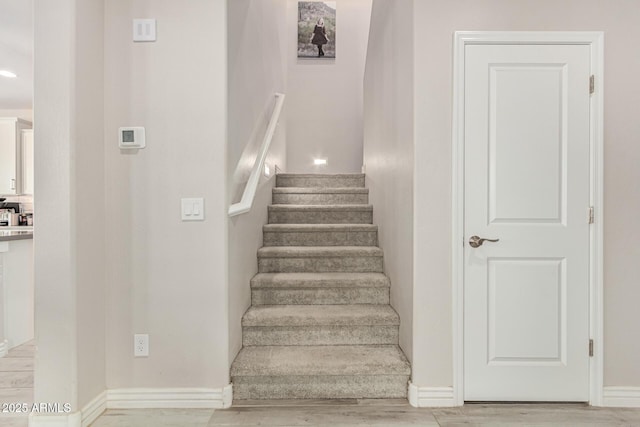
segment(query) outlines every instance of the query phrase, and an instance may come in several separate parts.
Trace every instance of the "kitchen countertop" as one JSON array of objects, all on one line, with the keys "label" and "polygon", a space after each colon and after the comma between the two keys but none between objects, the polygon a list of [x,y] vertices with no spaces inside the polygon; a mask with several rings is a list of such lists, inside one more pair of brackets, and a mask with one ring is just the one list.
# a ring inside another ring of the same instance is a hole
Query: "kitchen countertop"
[{"label": "kitchen countertop", "polygon": [[33,230],[0,230],[0,242],[5,241],[32,239],[33,237]]}]

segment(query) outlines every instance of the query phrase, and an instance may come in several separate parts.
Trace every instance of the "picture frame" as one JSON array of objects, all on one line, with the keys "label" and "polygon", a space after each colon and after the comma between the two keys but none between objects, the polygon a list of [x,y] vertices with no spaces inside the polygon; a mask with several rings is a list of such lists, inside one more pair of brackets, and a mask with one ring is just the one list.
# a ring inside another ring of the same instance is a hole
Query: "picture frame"
[{"label": "picture frame", "polygon": [[297,57],[303,59],[336,59],[336,1],[298,1],[298,30]]}]

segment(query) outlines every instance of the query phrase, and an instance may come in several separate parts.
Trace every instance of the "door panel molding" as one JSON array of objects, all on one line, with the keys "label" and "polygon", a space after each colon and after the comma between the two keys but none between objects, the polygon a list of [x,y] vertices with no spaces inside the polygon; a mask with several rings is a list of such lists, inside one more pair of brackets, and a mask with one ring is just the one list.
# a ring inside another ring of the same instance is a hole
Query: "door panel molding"
[{"label": "door panel molding", "polygon": [[[590,201],[594,211],[594,222],[590,227],[590,269],[589,273],[590,337],[595,342],[593,355],[590,359],[589,376],[589,403],[594,406],[603,406],[603,247],[603,118],[604,32],[481,32],[461,31],[454,33],[453,95],[452,152],[452,306],[453,320],[453,392],[456,405],[464,405],[464,217],[464,145],[465,47],[474,44],[490,45],[494,44],[503,45],[533,44],[548,45],[589,45],[591,57],[591,74],[595,76],[595,89],[590,99]],[[585,90],[589,89],[586,81]]]}]

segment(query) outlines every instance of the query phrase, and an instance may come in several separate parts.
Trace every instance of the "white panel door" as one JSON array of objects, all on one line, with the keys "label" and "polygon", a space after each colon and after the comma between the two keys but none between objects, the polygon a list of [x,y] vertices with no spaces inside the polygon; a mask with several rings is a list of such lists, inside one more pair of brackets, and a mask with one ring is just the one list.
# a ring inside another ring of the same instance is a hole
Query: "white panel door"
[{"label": "white panel door", "polygon": [[[465,400],[500,401],[589,401],[589,230],[588,219],[590,171],[589,163],[590,113],[589,95],[590,47],[578,45],[470,45],[465,49],[465,153],[464,383]],[[473,248],[469,241],[473,236],[500,240]]]}]

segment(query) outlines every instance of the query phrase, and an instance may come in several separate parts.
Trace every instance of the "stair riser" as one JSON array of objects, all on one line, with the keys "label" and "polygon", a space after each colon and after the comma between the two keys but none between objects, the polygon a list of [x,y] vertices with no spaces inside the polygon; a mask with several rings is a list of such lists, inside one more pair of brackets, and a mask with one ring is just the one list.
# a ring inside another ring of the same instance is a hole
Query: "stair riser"
[{"label": "stair riser", "polygon": [[342,210],[332,211],[311,211],[295,210],[285,211],[281,210],[275,211],[269,210],[268,219],[270,224],[372,224],[373,211],[346,211]]},{"label": "stair riser", "polygon": [[320,258],[258,258],[258,270],[260,273],[281,272],[379,272],[383,272],[383,257],[324,257]]},{"label": "stair riser", "polygon": [[273,204],[286,204],[309,205],[351,204],[368,204],[368,194],[337,194],[333,193],[325,194],[293,194],[273,193]]},{"label": "stair riser", "polygon": [[352,232],[338,231],[316,232],[263,232],[263,246],[378,246],[377,231],[356,231]]},{"label": "stair riser", "polygon": [[330,188],[359,187],[365,187],[365,176],[351,177],[313,177],[291,176],[276,175],[276,187],[302,187],[307,188],[311,187]]},{"label": "stair riser", "polygon": [[357,345],[398,344],[398,326],[387,326],[369,325],[349,326],[314,326],[292,327],[243,327],[243,346],[296,345]]},{"label": "stair riser", "polygon": [[256,289],[252,290],[252,305],[316,305],[339,304],[389,304],[389,288],[348,288],[344,289],[330,288],[319,288],[317,289]]},{"label": "stair riser", "polygon": [[407,398],[409,375],[373,375],[353,376],[333,375],[326,376],[232,376],[234,399],[238,400],[257,399],[327,399],[368,398]]}]

